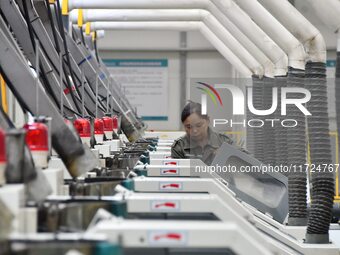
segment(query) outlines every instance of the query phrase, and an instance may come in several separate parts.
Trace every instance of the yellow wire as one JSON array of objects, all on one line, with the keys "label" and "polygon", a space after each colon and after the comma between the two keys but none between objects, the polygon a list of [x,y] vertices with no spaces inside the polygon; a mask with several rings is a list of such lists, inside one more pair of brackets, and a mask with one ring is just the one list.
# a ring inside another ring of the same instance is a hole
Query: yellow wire
[{"label": "yellow wire", "polygon": [[67,16],[69,14],[68,5],[68,0],[63,0],[62,5],[62,15]]},{"label": "yellow wire", "polygon": [[90,35],[91,29],[90,22],[87,22],[86,24],[85,31],[86,35]]},{"label": "yellow wire", "polygon": [[78,11],[78,23],[77,21],[78,27],[82,27],[83,25],[83,11],[84,10],[80,9]]},{"label": "yellow wire", "polygon": [[5,80],[4,80],[2,75],[0,75],[1,91],[1,100],[3,109],[5,113],[8,113],[8,107],[7,98],[6,85]]},{"label": "yellow wire", "polygon": [[[335,130],[335,132],[330,132],[330,135],[335,137],[335,163],[338,164],[339,164],[339,148],[338,144],[339,140],[338,134]],[[340,172],[336,171],[335,184],[335,198],[339,197],[339,173]]]}]

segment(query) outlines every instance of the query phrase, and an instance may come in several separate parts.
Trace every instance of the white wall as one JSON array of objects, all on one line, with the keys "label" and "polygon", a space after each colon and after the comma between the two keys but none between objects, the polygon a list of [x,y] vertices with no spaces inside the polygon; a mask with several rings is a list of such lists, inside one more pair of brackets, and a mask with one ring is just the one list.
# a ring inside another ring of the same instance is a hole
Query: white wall
[{"label": "white wall", "polygon": [[[177,114],[180,110],[177,98],[179,98],[180,89],[179,70],[179,54],[175,52],[130,52],[126,51],[122,52],[110,51],[101,51],[101,55],[103,56],[103,59],[126,59],[168,59],[168,121],[151,121],[147,122],[149,129],[160,130],[177,130],[180,128]],[[147,98],[144,100],[148,100]]]},{"label": "white wall", "polygon": [[[181,49],[180,32],[148,31],[108,31],[105,36],[98,44],[101,58],[105,59],[120,58],[133,59],[168,59],[169,86],[168,91],[168,121],[147,121],[149,129],[160,130],[180,130],[182,127],[180,120],[181,107],[179,98],[182,91],[180,77],[180,51]],[[189,99],[189,89],[190,79],[195,78],[230,78],[234,71],[232,67],[211,45],[199,32],[187,32],[187,45],[185,49],[187,56],[186,99]]]}]

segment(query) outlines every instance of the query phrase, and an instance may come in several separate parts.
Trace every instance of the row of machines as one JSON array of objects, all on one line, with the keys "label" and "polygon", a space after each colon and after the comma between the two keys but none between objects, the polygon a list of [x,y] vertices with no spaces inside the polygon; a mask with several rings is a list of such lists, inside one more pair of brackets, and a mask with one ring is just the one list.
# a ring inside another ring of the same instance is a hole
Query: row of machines
[{"label": "row of machines", "polygon": [[[127,142],[123,133],[119,139],[103,140],[91,149],[98,159],[96,168],[76,178],[71,178],[64,164],[57,155],[52,155],[44,167],[40,162],[45,162],[40,155],[33,157],[37,166],[42,167],[43,179],[48,183],[40,182],[39,190],[44,190],[49,185],[53,193],[38,203],[27,203],[27,184],[7,184],[0,188],[2,231],[8,234],[3,243],[3,252],[10,254],[66,254],[74,252],[78,254],[263,254],[339,254],[339,248],[336,243],[324,244],[304,244],[306,227],[291,227],[286,225],[288,209],[287,186],[287,178],[279,174],[236,174],[208,171],[208,167],[198,159],[171,159],[170,150],[174,139],[183,133],[158,133],[152,132],[133,143]],[[261,163],[228,144],[224,144],[220,149],[212,165],[242,165],[255,166]],[[36,145],[35,140],[25,139],[31,149]],[[97,132],[96,136],[104,136],[104,132]],[[336,233],[337,223],[332,231]],[[86,144],[86,138],[81,138]]]}]

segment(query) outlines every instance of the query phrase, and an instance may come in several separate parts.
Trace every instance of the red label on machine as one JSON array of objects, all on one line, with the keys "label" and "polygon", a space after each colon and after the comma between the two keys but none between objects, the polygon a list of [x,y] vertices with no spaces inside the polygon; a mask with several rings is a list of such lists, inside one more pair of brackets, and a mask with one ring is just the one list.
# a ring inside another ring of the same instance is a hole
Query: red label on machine
[{"label": "red label on machine", "polygon": [[187,236],[186,232],[182,231],[153,231],[149,233],[149,244],[152,245],[161,245],[165,244],[172,245],[185,245],[187,241]]},{"label": "red label on machine", "polygon": [[151,210],[154,211],[177,211],[181,208],[180,207],[179,201],[151,201]]},{"label": "red label on machine", "polygon": [[176,161],[166,161],[165,160],[164,165],[173,165],[177,166],[178,164],[178,162]]},{"label": "red label on machine", "polygon": [[[64,94],[66,95],[70,93],[70,92],[69,88],[65,88],[67,89],[64,89]],[[71,89],[73,91],[75,91],[75,86],[72,86]]]},{"label": "red label on machine", "polygon": [[182,239],[182,235],[178,233],[167,233],[169,234],[156,235],[154,236],[154,240],[156,241],[162,239],[172,240],[176,240],[178,241]]},{"label": "red label on machine", "polygon": [[160,184],[160,190],[181,190],[182,188],[182,183],[174,182],[163,182],[161,183]]},{"label": "red label on machine", "polygon": [[178,175],[179,173],[179,169],[161,169],[161,170],[160,174],[163,175]]}]

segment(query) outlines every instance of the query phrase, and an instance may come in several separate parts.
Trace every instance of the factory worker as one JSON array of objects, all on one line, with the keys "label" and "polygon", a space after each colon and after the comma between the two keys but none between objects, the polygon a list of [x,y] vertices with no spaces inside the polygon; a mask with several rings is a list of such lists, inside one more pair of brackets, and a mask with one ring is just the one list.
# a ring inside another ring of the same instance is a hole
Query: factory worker
[{"label": "factory worker", "polygon": [[197,158],[201,160],[208,165],[212,163],[216,152],[221,145],[226,142],[226,143],[233,144],[232,139],[226,135],[214,132],[209,126],[210,122],[208,115],[202,115],[201,110],[201,104],[195,102],[189,101],[185,106],[182,112],[181,116],[181,120],[184,126],[186,134],[175,141],[172,146],[171,151],[171,158]]}]

